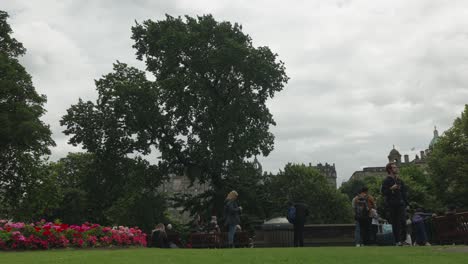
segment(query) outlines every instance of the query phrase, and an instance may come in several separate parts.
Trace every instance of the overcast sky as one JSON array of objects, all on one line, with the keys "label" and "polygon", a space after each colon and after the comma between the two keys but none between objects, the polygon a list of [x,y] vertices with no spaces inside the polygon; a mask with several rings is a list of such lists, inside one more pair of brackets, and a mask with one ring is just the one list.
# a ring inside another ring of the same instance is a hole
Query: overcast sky
[{"label": "overcast sky", "polygon": [[58,159],[77,149],[68,144],[59,120],[78,99],[93,100],[97,97],[93,81],[112,70],[112,63],[118,60],[144,69],[143,64],[135,59],[130,30],[135,21],[164,19],[166,13],[174,16],[212,14],[218,20],[242,23],[244,31],[252,37],[255,46],[268,46],[285,62],[290,80],[284,90],[268,103],[278,125],[271,130],[276,137],[275,149],[269,156],[260,159],[265,170],[276,172],[288,162],[307,163],[335,163],[338,175],[338,183],[349,178],[353,172],[367,166],[384,166],[393,144],[403,154],[428,148],[435,124],[441,133],[451,126],[454,119],[460,115],[468,96],[468,1],[444,0],[368,0],[250,1],[142,0],[127,1],[97,0],[92,1],[76,0],[1,0],[0,9],[9,12],[14,35],[28,49],[21,61],[33,78],[36,89],[48,97],[44,121],[50,125],[57,145],[52,151],[52,159]]}]

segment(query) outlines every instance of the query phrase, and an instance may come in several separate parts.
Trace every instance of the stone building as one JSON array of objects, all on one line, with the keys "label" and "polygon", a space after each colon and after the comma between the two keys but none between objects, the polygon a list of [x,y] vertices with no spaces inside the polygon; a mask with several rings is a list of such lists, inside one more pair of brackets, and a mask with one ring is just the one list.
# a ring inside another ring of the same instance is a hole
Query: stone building
[{"label": "stone building", "polygon": [[312,167],[316,169],[324,176],[325,176],[331,186],[333,186],[333,188],[336,188],[337,173],[336,172],[335,164],[330,165],[332,164],[325,163],[325,165],[319,163],[315,166],[312,166],[310,162],[308,167]]},{"label": "stone building", "polygon": [[[394,146],[387,156],[388,162],[396,162],[398,166],[415,165],[421,167],[425,169],[427,165],[427,158],[431,151],[433,146],[437,142],[439,138],[439,134],[437,128],[434,128],[433,137],[429,144],[428,149],[419,151],[419,155],[415,155],[415,158],[411,160],[410,159],[408,154],[403,155],[403,161],[402,156],[398,150]],[[352,175],[349,180],[363,179],[367,177],[374,177],[376,176],[384,178],[387,174],[385,166],[377,167],[366,167],[361,171],[355,171]]]},{"label": "stone building", "polygon": [[[159,188],[159,190],[167,195],[167,197],[172,197],[176,194],[181,195],[185,194],[194,195],[201,194],[209,189],[209,185],[205,183],[201,183],[196,180],[192,185],[190,180],[187,176],[183,175],[177,175],[173,174],[168,176],[167,180],[163,182]],[[175,207],[170,201],[168,204],[168,211],[171,216],[175,219],[177,219],[183,223],[187,223],[191,220],[189,212],[184,212],[182,207]]]}]

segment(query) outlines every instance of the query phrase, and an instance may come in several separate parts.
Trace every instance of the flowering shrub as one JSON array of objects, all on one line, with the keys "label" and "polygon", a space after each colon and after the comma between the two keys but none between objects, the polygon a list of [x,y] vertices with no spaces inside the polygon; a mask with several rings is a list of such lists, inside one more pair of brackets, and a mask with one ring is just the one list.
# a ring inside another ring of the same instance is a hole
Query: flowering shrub
[{"label": "flowering shrub", "polygon": [[0,250],[19,249],[40,249],[61,248],[74,247],[78,248],[93,247],[126,246],[146,246],[146,234],[136,227],[130,228],[121,226],[112,228],[101,226],[97,224],[85,223],[80,226],[47,222],[43,220],[39,222],[31,224],[9,222],[5,220],[0,220]]}]

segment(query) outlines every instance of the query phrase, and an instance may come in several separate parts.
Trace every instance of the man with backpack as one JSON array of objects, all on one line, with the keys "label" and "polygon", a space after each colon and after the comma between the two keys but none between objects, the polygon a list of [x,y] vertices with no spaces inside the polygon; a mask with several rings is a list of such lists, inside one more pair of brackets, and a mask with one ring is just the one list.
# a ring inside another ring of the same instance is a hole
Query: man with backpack
[{"label": "man with backpack", "polygon": [[352,201],[353,208],[355,212],[355,218],[360,228],[360,234],[361,240],[363,245],[368,245],[370,241],[370,232],[372,219],[371,216],[371,210],[376,208],[375,204],[375,200],[372,196],[368,194],[368,188],[364,186]]},{"label": "man with backpack", "polygon": [[298,202],[293,205],[291,202],[289,205],[287,214],[287,218],[290,223],[294,225],[294,246],[297,247],[303,247],[304,245],[304,227],[306,219],[309,214],[306,204],[302,203],[303,202]]}]

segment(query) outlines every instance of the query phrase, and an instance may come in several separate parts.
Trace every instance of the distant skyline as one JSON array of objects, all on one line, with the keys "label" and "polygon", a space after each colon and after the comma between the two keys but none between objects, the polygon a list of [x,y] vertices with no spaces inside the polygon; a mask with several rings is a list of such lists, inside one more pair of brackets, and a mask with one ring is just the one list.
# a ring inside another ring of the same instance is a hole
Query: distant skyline
[{"label": "distant skyline", "polygon": [[112,65],[117,59],[144,70],[144,65],[135,59],[130,29],[135,23],[148,19],[163,20],[166,13],[173,16],[213,14],[216,20],[242,23],[244,32],[251,36],[255,46],[268,46],[285,62],[287,74],[291,78],[285,89],[267,103],[278,125],[270,129],[276,137],[274,151],[267,157],[258,157],[264,170],[276,172],[289,162],[302,163],[336,163],[338,186],[356,171],[368,166],[385,166],[389,152],[394,144],[401,154],[414,155],[428,147],[435,125],[442,134],[461,113],[468,99],[468,18],[468,1],[422,0],[378,1],[374,0],[248,1],[196,1],[192,0],[160,1],[141,0],[127,1],[76,1],[53,1],[3,0],[0,8],[10,14],[9,22],[17,39],[28,49],[21,62],[32,76],[37,92],[47,95],[45,122],[50,124],[57,146],[52,149],[52,160],[65,157],[67,153],[80,150],[69,145],[59,121],[69,107],[80,99],[95,101],[97,94],[93,81],[112,71]]}]

